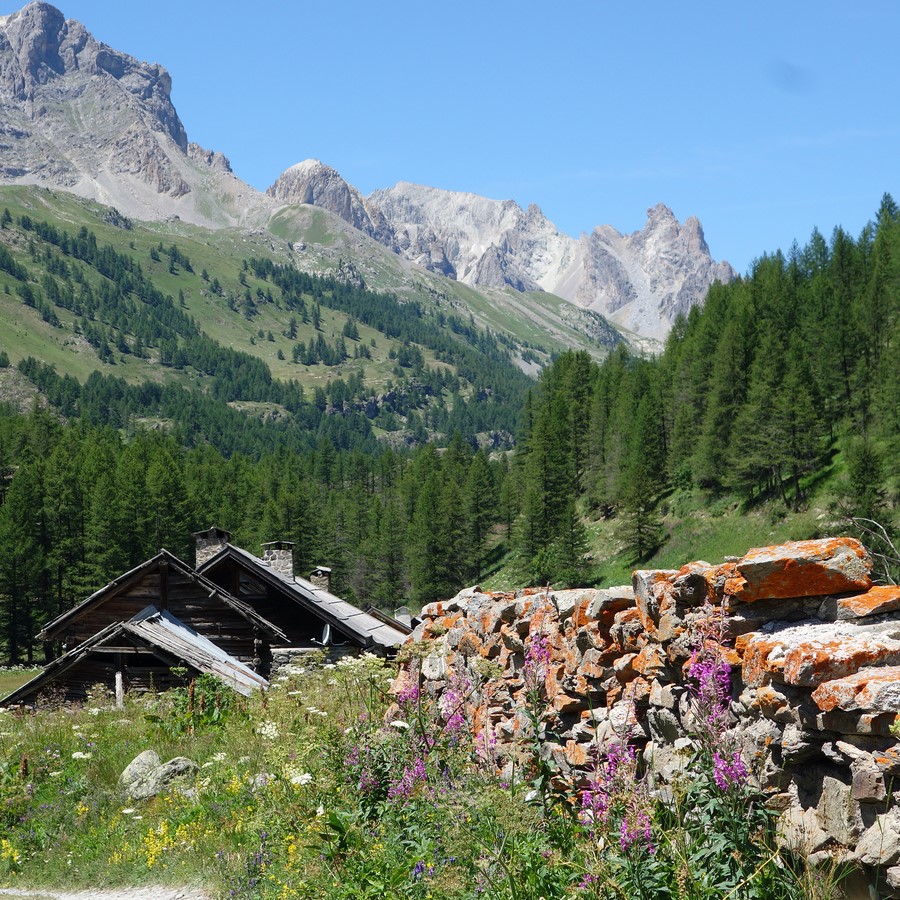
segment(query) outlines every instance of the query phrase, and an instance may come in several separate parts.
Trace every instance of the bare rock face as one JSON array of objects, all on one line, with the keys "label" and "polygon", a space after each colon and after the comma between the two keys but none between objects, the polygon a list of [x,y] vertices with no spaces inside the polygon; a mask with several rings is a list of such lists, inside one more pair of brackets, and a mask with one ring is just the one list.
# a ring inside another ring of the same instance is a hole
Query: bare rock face
[{"label": "bare rock face", "polygon": [[[513,288],[520,291],[547,290],[642,336],[663,339],[677,316],[703,300],[711,283],[731,281],[736,275],[728,263],[716,263],[711,257],[698,219],[691,217],[682,225],[662,203],[648,211],[648,222],[642,230],[626,237],[607,224],[577,239],[564,234],[533,204],[525,211],[513,201],[497,201],[471,194],[440,190],[401,182],[392,188],[373,192],[368,199],[368,209],[379,209],[397,236],[396,250],[407,257],[473,286]],[[451,271],[434,266],[432,260],[447,258]]]},{"label": "bare rock face", "polygon": [[641,335],[662,338],[677,315],[687,313],[691,307],[702,301],[712,283],[732,281],[736,274],[727,262],[717,263],[712,259],[699,220],[691,216],[682,225],[665,205],[659,204],[647,211],[647,223],[641,231],[623,237],[608,225],[596,229],[587,241],[584,266],[585,277],[580,283],[576,299],[585,306],[607,315],[616,323]]},{"label": "bare rock face", "polygon": [[317,160],[310,159],[299,163],[286,170],[266,192],[269,197],[281,203],[315,205],[329,210],[356,228],[395,250],[393,231],[377,208],[370,207],[356,188],[347,183],[336,170]]},{"label": "bare rock face", "polygon": [[59,9],[39,0],[0,20],[0,180],[57,187],[116,207],[135,218],[158,219],[173,215],[204,225],[235,224],[249,211],[260,208],[260,195],[232,176],[226,158],[188,143],[186,132],[171,101],[171,76],[160,64],[142,62],[96,40],[79,22],[65,19]]}]

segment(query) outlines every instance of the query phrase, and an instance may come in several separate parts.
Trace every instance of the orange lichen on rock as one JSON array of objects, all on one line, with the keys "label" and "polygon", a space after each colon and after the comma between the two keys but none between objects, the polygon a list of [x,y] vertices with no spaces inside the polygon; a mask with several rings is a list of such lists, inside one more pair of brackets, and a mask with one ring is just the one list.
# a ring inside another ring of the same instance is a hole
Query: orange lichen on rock
[{"label": "orange lichen on rock", "polygon": [[836,599],[835,606],[836,618],[841,621],[884,614],[900,610],[900,586],[895,585],[873,587],[865,593]]},{"label": "orange lichen on rock", "polygon": [[737,647],[743,650],[743,679],[748,686],[757,686],[773,680],[797,686],[813,687],[825,681],[841,678],[865,666],[891,666],[900,663],[900,640],[894,639],[892,629],[887,626],[878,626],[862,632],[857,626],[846,623],[811,623],[779,628],[771,633],[754,633],[743,636]]},{"label": "orange lichen on rock", "polygon": [[892,666],[900,663],[900,641],[878,636],[867,635],[856,637],[837,637],[830,641],[812,641],[789,649],[785,655],[783,671],[785,681],[789,684],[809,687],[856,673],[860,669],[870,666]]},{"label": "orange lichen on rock", "polygon": [[660,617],[660,610],[664,603],[667,595],[671,595],[674,589],[671,579],[678,574],[676,570],[636,570],[632,577],[636,606],[644,628],[649,634],[654,634]]},{"label": "orange lichen on rock", "polygon": [[585,743],[579,743],[573,740],[568,740],[565,745],[565,754],[566,758],[571,765],[582,768],[587,766],[591,760],[590,752],[593,745]]},{"label": "orange lichen on rock", "polygon": [[783,675],[784,661],[784,652],[783,643],[777,638],[765,637],[755,633],[744,636],[742,659],[742,677],[747,686],[759,686],[772,679],[781,680]]},{"label": "orange lichen on rock", "polygon": [[872,586],[870,577],[871,561],[866,550],[858,540],[846,538],[839,538],[792,542],[777,546],[753,549],[736,563],[735,574],[726,581],[724,591],[733,603],[751,603],[759,600],[798,598],[866,590]]},{"label": "orange lichen on rock", "polygon": [[812,698],[820,710],[827,712],[836,709],[848,711],[881,712],[900,712],[900,666],[865,667],[844,677],[822,683],[812,693]]}]

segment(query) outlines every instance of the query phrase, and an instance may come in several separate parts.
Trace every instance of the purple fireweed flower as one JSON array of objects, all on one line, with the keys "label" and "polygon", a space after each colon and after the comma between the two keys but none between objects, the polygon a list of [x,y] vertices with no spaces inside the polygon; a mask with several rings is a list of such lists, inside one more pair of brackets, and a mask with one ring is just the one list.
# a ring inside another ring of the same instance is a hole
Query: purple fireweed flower
[{"label": "purple fireweed flower", "polygon": [[494,730],[489,724],[485,724],[481,731],[478,735],[475,742],[476,756],[479,762],[483,764],[494,764],[496,753],[497,739]]},{"label": "purple fireweed flower", "polygon": [[546,666],[550,662],[551,654],[547,635],[543,633],[537,633],[533,637],[529,646],[526,652],[526,663],[531,663],[536,667]]},{"label": "purple fireweed flower", "polygon": [[609,813],[610,794],[600,782],[592,780],[582,794],[581,807],[579,814],[579,819],[584,825],[591,827],[606,821]]},{"label": "purple fireweed flower", "polygon": [[401,708],[406,711],[417,705],[420,697],[420,691],[418,685],[414,684],[407,684],[404,688],[399,691],[396,697],[396,701]]},{"label": "purple fireweed flower", "polygon": [[645,809],[633,802],[622,819],[620,830],[620,848],[624,853],[637,842],[641,842],[652,856],[655,852],[655,848],[652,842],[652,833],[650,816]]},{"label": "purple fireweed flower", "polygon": [[590,781],[582,794],[579,820],[591,830],[608,821],[610,812],[616,801],[632,794],[636,788],[634,777],[636,754],[635,747],[625,741],[611,745],[597,765],[596,778]]},{"label": "purple fireweed flower", "polygon": [[419,756],[411,766],[405,766],[401,778],[390,785],[387,793],[388,799],[402,801],[409,800],[417,785],[426,781],[427,776],[423,759]]},{"label": "purple fireweed flower", "polygon": [[739,751],[735,750],[732,755],[731,760],[717,750],[713,755],[713,777],[719,789],[724,792],[733,787],[739,787],[746,783],[748,772],[744,764]]},{"label": "purple fireweed flower", "polygon": [[522,672],[527,693],[532,694],[542,690],[551,656],[547,635],[539,632],[533,635],[525,653],[525,660]]},{"label": "purple fireweed flower", "polygon": [[445,729],[451,740],[455,740],[466,724],[464,712],[466,701],[472,690],[472,682],[464,673],[454,672],[440,700],[440,712],[445,722]]},{"label": "purple fireweed flower", "polygon": [[725,631],[721,610],[713,607],[708,602],[704,607],[704,616],[696,626],[697,645],[692,654],[687,676],[695,683],[692,687],[700,732],[710,739],[716,739],[728,726],[731,697],[731,666],[724,658]]},{"label": "purple fireweed flower", "polygon": [[358,746],[354,746],[344,761],[344,766],[346,767],[359,765],[360,761],[360,749]]},{"label": "purple fireweed flower", "polygon": [[365,794],[369,794],[378,790],[380,783],[378,778],[368,767],[364,767],[359,775],[358,784],[358,789]]}]

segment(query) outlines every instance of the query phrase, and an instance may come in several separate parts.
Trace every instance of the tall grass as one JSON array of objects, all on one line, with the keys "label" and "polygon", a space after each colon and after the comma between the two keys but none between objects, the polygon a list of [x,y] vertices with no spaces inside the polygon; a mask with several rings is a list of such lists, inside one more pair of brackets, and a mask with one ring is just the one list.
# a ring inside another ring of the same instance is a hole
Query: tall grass
[{"label": "tall grass", "polygon": [[[0,882],[20,886],[99,886],[153,883],[203,885],[216,896],[248,898],[510,898],[702,898],[722,896],[725,883],[731,897],[801,898],[830,896],[831,881],[819,879],[811,895],[802,865],[780,854],[774,842],[771,820],[731,756],[730,781],[700,742],[689,778],[665,793],[647,779],[640,753],[626,741],[596,751],[594,776],[574,782],[561,776],[550,750],[551,724],[541,686],[541,644],[533,642],[528,655],[529,701],[519,742],[497,743],[488,727],[475,734],[468,702],[483,686],[472,672],[450,672],[440,699],[423,694],[415,678],[408,678],[389,696],[394,670],[373,656],[295,671],[265,694],[241,699],[208,681],[164,695],[133,696],[118,710],[100,693],[84,708],[0,715]],[[148,800],[129,800],[117,782],[129,760],[150,747],[164,760],[182,754],[199,763],[199,773]]]},{"label": "tall grass", "polygon": [[10,667],[0,667],[0,700],[33,678],[41,671],[40,668],[35,668],[19,666],[14,666]]}]

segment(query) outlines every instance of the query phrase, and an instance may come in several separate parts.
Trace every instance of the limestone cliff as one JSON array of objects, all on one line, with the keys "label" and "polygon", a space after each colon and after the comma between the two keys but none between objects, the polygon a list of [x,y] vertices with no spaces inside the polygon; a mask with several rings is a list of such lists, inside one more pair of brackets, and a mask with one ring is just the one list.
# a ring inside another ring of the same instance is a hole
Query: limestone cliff
[{"label": "limestone cliff", "polygon": [[703,300],[710,285],[715,281],[728,282],[736,276],[729,263],[713,261],[699,221],[693,216],[682,225],[662,203],[650,209],[644,229],[626,236],[606,224],[577,239],[562,233],[534,204],[524,210],[512,200],[497,201],[471,194],[446,191],[401,182],[391,189],[376,191],[368,199],[366,208],[379,210],[394,232],[393,247],[409,258],[473,286],[514,288],[519,291],[544,290],[607,317],[615,324],[643,336],[663,340],[676,316]]},{"label": "limestone cliff", "polygon": [[59,10],[45,2],[34,2],[0,21],[0,180],[59,188],[114,206],[127,215],[151,220],[175,216],[204,225],[234,224],[267,207],[264,197],[233,176],[226,158],[189,143],[186,131],[171,101],[171,77],[159,64],[141,62],[96,40],[81,23],[66,19]]}]

